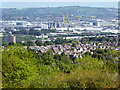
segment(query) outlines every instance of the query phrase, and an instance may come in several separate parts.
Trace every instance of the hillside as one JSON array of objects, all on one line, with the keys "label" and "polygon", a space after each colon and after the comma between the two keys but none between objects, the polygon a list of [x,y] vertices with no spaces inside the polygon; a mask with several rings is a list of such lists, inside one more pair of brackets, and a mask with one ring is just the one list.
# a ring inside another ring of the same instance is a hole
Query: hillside
[{"label": "hillside", "polygon": [[62,17],[63,12],[69,13],[69,17],[71,17],[71,15],[78,16],[88,16],[86,17],[93,16],[97,16],[97,18],[107,18],[105,17],[110,18],[117,17],[117,12],[119,11],[115,8],[101,8],[89,7],[73,6],[66,6],[64,7],[54,7],[38,8],[29,8],[19,9],[13,8],[5,9],[5,8],[2,10],[3,18],[10,19],[8,18],[15,17],[27,17],[27,16],[31,18],[35,18],[36,16],[42,18],[47,16],[48,15],[52,15],[54,17]]}]

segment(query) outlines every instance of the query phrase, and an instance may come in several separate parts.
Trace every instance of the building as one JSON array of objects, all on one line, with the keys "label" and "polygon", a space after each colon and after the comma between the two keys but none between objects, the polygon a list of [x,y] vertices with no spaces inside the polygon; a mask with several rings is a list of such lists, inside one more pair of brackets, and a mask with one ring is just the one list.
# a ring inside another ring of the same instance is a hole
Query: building
[{"label": "building", "polygon": [[55,22],[50,22],[52,23],[48,23],[48,28],[51,29],[55,29],[57,27],[57,23]]},{"label": "building", "polygon": [[48,25],[46,24],[41,23],[41,29],[48,29]]},{"label": "building", "polygon": [[40,36],[36,36],[36,38],[48,38],[48,35],[38,35]]}]

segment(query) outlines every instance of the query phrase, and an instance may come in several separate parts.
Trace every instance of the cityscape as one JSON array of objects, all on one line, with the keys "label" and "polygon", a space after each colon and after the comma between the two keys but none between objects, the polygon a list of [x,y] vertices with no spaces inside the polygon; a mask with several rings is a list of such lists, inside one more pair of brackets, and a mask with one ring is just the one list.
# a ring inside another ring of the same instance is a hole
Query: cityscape
[{"label": "cityscape", "polygon": [[78,6],[72,6],[47,7],[31,8],[2,8],[2,17],[0,20],[0,37],[2,38],[1,45],[1,55],[2,59],[1,61],[2,65],[1,72],[1,87],[4,88],[67,88],[71,89],[78,88],[119,88],[119,60],[120,56],[119,35],[119,8],[112,8],[100,7]]}]

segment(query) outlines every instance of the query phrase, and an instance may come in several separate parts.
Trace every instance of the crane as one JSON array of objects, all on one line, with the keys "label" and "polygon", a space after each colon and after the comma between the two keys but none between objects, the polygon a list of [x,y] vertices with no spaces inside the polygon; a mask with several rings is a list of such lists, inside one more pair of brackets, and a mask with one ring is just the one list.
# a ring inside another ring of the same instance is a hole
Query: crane
[{"label": "crane", "polygon": [[65,12],[63,12],[63,24],[65,24]]},{"label": "crane", "polygon": [[68,14],[67,12],[67,23],[69,23],[69,19]]},{"label": "crane", "polygon": [[77,17],[79,22],[80,22],[80,18],[83,16],[74,16]]}]

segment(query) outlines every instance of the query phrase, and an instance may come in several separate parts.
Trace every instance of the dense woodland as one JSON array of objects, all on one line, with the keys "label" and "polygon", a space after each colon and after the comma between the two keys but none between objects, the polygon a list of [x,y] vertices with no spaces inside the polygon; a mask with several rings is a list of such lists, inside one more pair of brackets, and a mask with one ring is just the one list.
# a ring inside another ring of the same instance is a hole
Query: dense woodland
[{"label": "dense woodland", "polygon": [[57,54],[53,56],[53,52],[50,50],[43,54],[43,55],[39,53],[35,53],[35,52],[24,48],[23,46],[17,45],[11,46],[13,45],[9,45],[7,49],[4,49],[4,51],[2,51],[2,80],[3,84],[2,87],[5,88],[72,88],[116,88],[119,86],[118,83],[118,58],[120,54],[120,52],[117,52],[112,50],[104,49],[106,50],[101,49],[95,50],[93,54],[89,53],[91,52],[86,52],[83,56],[83,58],[78,58],[74,59],[74,64],[72,57],[67,57],[63,52],[61,55]]}]

